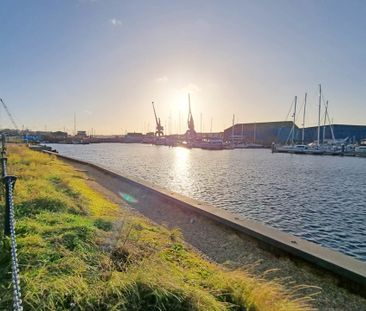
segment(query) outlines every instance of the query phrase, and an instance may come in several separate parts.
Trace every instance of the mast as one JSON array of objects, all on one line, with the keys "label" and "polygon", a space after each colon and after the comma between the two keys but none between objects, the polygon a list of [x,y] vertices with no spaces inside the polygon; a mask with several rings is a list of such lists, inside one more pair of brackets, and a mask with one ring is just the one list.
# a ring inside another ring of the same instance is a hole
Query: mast
[{"label": "mast", "polygon": [[294,110],[293,117],[293,121],[292,136],[292,145],[294,145],[295,137],[295,128],[296,114],[297,98],[297,96],[295,96]]},{"label": "mast", "polygon": [[328,100],[327,103],[326,115],[328,119],[329,124],[331,132],[331,136],[332,136],[333,143],[335,143],[335,138],[333,126],[333,122],[334,121],[330,120],[330,118],[328,110]]},{"label": "mast", "polygon": [[232,145],[234,142],[234,137],[235,129],[234,131],[235,121],[235,114],[233,114],[232,123],[232,140],[231,138]]},{"label": "mast", "polygon": [[201,111],[200,116],[200,128],[201,136],[202,138],[203,128],[203,116]]},{"label": "mast", "polygon": [[76,114],[74,111],[74,137],[76,134]]},{"label": "mast", "polygon": [[178,131],[180,135],[181,133],[181,111],[179,111],[179,115],[178,126]]},{"label": "mast", "polygon": [[324,120],[323,131],[323,141],[322,141],[324,145],[325,140],[325,136],[326,122],[328,107],[328,100],[326,101],[325,110]]},{"label": "mast", "polygon": [[303,124],[302,133],[302,144],[304,144],[305,128],[305,115],[306,111],[307,97],[307,93],[305,93],[305,100],[304,104],[303,117],[303,122],[302,126]]},{"label": "mast", "polygon": [[317,141],[317,145],[320,146],[320,125],[321,119],[320,121],[321,115],[321,99],[322,93],[321,88],[321,84],[319,84],[319,102],[318,119],[318,124]]},{"label": "mast", "polygon": [[254,123],[253,138],[253,142],[255,145],[256,141],[256,122]]}]

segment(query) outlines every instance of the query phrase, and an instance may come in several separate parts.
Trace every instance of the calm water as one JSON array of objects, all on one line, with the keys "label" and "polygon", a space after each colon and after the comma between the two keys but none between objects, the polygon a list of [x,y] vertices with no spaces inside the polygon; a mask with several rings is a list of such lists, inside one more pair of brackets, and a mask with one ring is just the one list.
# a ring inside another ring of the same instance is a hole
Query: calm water
[{"label": "calm water", "polygon": [[106,166],[121,173],[153,182],[161,186],[241,215],[253,219],[303,238],[334,249],[366,261],[366,158],[351,158],[273,154],[268,150],[233,150],[213,151],[134,144],[92,144],[90,145],[53,145],[60,153]]}]

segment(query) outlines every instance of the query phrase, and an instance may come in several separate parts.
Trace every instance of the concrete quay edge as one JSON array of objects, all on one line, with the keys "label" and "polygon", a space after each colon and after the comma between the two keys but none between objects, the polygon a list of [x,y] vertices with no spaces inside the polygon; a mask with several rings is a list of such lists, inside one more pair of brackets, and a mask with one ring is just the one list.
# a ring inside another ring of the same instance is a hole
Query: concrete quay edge
[{"label": "concrete quay edge", "polygon": [[253,220],[247,219],[211,205],[168,190],[149,182],[130,176],[124,176],[117,172],[104,166],[81,160],[71,157],[48,151],[42,151],[45,153],[54,155],[60,158],[92,167],[100,171],[117,178],[131,185],[142,188],[146,191],[182,208],[187,208],[201,215],[209,218],[223,225],[231,228],[269,246],[269,250],[278,250],[282,253],[288,254],[292,257],[298,258],[315,266],[329,272],[347,284],[347,286],[359,292],[362,296],[366,296],[366,263],[349,256],[308,241],[263,224]]}]

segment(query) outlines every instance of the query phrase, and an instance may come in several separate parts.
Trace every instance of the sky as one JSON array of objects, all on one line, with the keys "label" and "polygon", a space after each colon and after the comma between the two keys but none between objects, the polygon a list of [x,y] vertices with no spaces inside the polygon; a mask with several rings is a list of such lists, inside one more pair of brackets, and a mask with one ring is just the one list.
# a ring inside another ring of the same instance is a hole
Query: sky
[{"label": "sky", "polygon": [[[137,0],[133,1],[113,0],[0,0],[0,97],[4,100],[19,126],[36,130],[64,130],[73,133],[75,113],[77,129],[100,134],[120,134],[129,131],[144,132],[154,130],[155,123],[151,102],[154,101],[159,116],[168,133],[183,132],[187,129],[188,97],[189,92],[197,131],[220,131],[230,126],[235,113],[235,122],[258,122],[286,120],[295,96],[298,96],[298,111],[304,100],[304,93],[308,93],[306,125],[315,125],[317,121],[318,85],[322,84],[324,100],[329,100],[329,116],[334,123],[353,124],[366,124],[366,1],[360,0],[287,0],[227,0],[183,1]],[[0,127],[12,126],[2,108],[0,114]],[[301,127],[302,115],[299,110],[297,124]]]}]

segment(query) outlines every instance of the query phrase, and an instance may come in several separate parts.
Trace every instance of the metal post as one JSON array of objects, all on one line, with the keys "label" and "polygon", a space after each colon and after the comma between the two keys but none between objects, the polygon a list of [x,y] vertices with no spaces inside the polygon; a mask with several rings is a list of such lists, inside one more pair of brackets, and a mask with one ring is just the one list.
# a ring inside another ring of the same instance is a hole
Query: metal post
[{"label": "metal post", "polygon": [[6,166],[7,162],[6,151],[6,138],[4,134],[2,136],[1,162],[2,172],[2,179],[5,186],[5,209],[4,230],[4,235],[10,237],[11,247],[11,262],[12,272],[13,294],[13,310],[18,311],[23,311],[20,284],[19,273],[19,269],[17,255],[17,248],[15,228],[15,217],[13,197],[13,189],[15,184],[16,178],[15,176],[8,176]]},{"label": "metal post", "polygon": [[6,138],[5,134],[2,134],[2,140],[1,157],[1,161],[2,173],[2,177],[5,177],[7,174],[6,164],[7,164],[6,147]]},{"label": "metal post", "polygon": [[5,184],[5,212],[4,233],[6,236],[10,236],[11,232],[11,228],[10,224],[11,220],[10,218],[12,205],[13,205],[13,194],[12,194],[16,179],[16,177],[14,176],[6,176],[2,178]]}]

